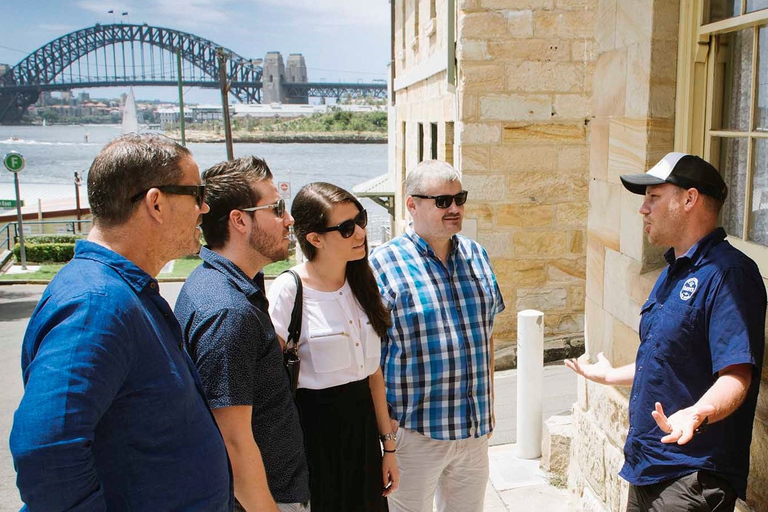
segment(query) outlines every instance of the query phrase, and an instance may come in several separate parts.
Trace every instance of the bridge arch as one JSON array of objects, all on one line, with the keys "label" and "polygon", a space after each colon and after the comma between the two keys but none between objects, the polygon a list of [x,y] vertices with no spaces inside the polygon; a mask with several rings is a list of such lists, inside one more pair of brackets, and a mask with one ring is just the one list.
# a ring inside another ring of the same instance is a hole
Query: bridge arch
[{"label": "bridge arch", "polygon": [[[211,41],[192,34],[172,29],[147,25],[122,24],[98,25],[69,33],[54,40],[39,48],[11,69],[12,79],[16,85],[36,87],[56,83],[56,78],[80,59],[99,49],[124,43],[138,43],[150,45],[174,53],[181,53],[182,59],[192,64],[215,82],[219,76],[219,65],[218,52],[224,52],[228,55],[226,75],[231,85],[230,92],[242,102],[261,102],[260,87],[252,86],[261,83],[262,67],[243,57]],[[250,88],[243,84],[251,84]]]}]

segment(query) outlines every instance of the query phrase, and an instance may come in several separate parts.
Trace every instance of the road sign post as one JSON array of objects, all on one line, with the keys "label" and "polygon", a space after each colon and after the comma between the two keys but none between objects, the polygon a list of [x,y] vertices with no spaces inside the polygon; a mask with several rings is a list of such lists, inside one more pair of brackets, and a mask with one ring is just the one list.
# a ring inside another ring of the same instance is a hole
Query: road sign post
[{"label": "road sign post", "polygon": [[15,151],[11,151],[3,157],[3,162],[6,169],[14,174],[14,180],[16,199],[17,218],[19,233],[20,253],[22,269],[26,271],[26,258],[21,209],[22,202],[20,196],[20,192],[18,174],[25,168],[25,161],[22,155]]}]

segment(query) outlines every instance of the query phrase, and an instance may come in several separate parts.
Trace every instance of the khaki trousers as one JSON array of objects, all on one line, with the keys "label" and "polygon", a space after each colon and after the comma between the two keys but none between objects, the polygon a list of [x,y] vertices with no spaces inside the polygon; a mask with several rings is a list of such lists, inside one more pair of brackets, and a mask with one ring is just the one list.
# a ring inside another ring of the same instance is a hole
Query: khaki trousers
[{"label": "khaki trousers", "polygon": [[488,441],[487,436],[448,441],[432,439],[412,430],[401,428],[397,432],[397,460],[400,471],[400,484],[398,489],[389,496],[388,500],[390,512],[433,512],[433,501],[438,512],[482,512],[485,492],[489,476]]}]

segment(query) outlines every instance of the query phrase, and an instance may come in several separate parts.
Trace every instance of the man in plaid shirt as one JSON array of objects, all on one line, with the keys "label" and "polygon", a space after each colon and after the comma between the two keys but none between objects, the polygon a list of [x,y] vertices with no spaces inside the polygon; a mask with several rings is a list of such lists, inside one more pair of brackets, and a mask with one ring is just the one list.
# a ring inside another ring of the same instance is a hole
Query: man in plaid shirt
[{"label": "man in plaid shirt", "polygon": [[488,437],[493,429],[493,346],[492,331],[495,315],[504,310],[504,303],[486,252],[478,243],[460,234],[467,192],[463,190],[458,172],[446,163],[432,160],[420,163],[406,178],[406,205],[413,221],[405,233],[374,251],[371,260],[385,304],[392,313],[393,325],[382,341],[382,363],[392,417],[398,422],[397,440],[398,462],[402,476],[400,487],[389,498],[390,512],[432,512],[434,499],[439,512],[481,512],[489,473],[488,456]]}]

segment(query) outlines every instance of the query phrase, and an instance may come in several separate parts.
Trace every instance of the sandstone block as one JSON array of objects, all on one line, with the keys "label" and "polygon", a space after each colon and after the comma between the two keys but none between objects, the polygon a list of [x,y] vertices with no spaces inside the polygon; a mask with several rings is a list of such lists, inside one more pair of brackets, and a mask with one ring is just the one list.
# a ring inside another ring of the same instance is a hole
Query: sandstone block
[{"label": "sandstone block", "polygon": [[612,360],[617,367],[635,362],[639,343],[639,337],[637,331],[639,324],[638,318],[638,325],[632,327],[625,324],[617,319],[611,317],[613,323],[611,343],[612,351],[611,349]]},{"label": "sandstone block", "polygon": [[[567,40],[549,39],[520,39],[522,40],[502,41],[489,41],[487,44],[487,51],[490,58],[505,61],[558,61],[581,60],[572,58],[570,54],[571,50],[571,42]],[[575,42],[572,44],[576,45],[579,43]]]},{"label": "sandstone block", "polygon": [[651,46],[650,41],[646,42],[638,42],[627,46],[627,71],[626,108],[625,112],[627,117],[647,117],[649,113],[651,82]]},{"label": "sandstone block", "polygon": [[534,36],[538,38],[559,37],[567,39],[592,38],[595,25],[595,12],[588,10],[577,10],[573,11],[534,11]]},{"label": "sandstone block", "polygon": [[494,216],[493,208],[488,204],[480,201],[476,202],[470,200],[466,203],[465,210],[465,217],[475,219],[483,224],[490,226],[493,224]]},{"label": "sandstone block", "polygon": [[653,36],[654,40],[674,41],[676,45],[679,36],[679,23],[680,9],[676,2],[655,2],[653,16]]},{"label": "sandstone block", "polygon": [[499,280],[503,280],[505,284],[516,287],[526,287],[541,286],[545,284],[547,280],[547,267],[545,262],[541,260],[533,260],[502,258],[495,258],[493,261],[494,269]]},{"label": "sandstone block", "polygon": [[473,197],[473,201],[502,201],[505,196],[505,180],[503,176],[493,175],[479,175],[468,173],[463,173],[462,180],[465,189],[469,191],[469,197]]},{"label": "sandstone block", "polygon": [[582,228],[586,226],[589,207],[589,202],[572,202],[558,204],[555,211],[555,225],[565,227],[575,227]]},{"label": "sandstone block", "polygon": [[598,56],[598,50],[599,50],[597,42],[593,39],[585,39],[581,41],[573,41],[571,48],[571,53],[570,60],[582,62],[591,62],[596,60]]},{"label": "sandstone block", "polygon": [[586,177],[588,173],[588,148],[585,146],[567,147],[560,147],[558,154],[558,169],[561,171],[575,171],[581,173]]},{"label": "sandstone block", "polygon": [[[512,123],[504,126],[502,139],[504,143],[522,143],[527,146],[538,143],[549,144],[553,143],[564,144],[583,145],[586,140],[586,131],[582,121],[570,123]],[[550,157],[553,155],[546,155]]]},{"label": "sandstone block", "polygon": [[608,442],[605,448],[606,476],[606,504],[608,509],[612,512],[623,512],[626,508],[626,503],[628,488],[628,483],[617,475],[624,462],[623,449]]},{"label": "sandstone block", "polygon": [[627,397],[624,393],[628,393],[630,388],[615,388],[601,385],[591,382],[587,382],[590,401],[590,409],[588,415],[600,431],[613,445],[623,447],[625,442],[628,429],[628,420]]},{"label": "sandstone block", "polygon": [[479,64],[471,62],[466,62],[462,67],[460,75],[460,85],[464,91],[491,92],[503,92],[505,88],[505,71],[503,66],[495,64]]},{"label": "sandstone block", "polygon": [[574,439],[578,439],[579,447],[579,464],[591,489],[601,501],[605,499],[605,479],[604,448],[606,441],[605,436],[594,422],[590,414],[574,414],[575,428]]},{"label": "sandstone block", "polygon": [[498,144],[501,140],[501,126],[497,124],[479,123],[465,123],[461,122],[458,127],[460,140],[462,144]]},{"label": "sandstone block", "polygon": [[511,257],[513,252],[512,250],[511,233],[487,232],[481,231],[478,235],[477,241],[485,248],[491,257]]},{"label": "sandstone block", "polygon": [[542,454],[540,464],[542,468],[551,473],[561,476],[566,476],[570,457],[570,447],[574,432],[571,415],[563,415],[559,416],[552,416],[545,421],[542,436]]},{"label": "sandstone block", "polygon": [[550,97],[546,95],[538,95],[530,94],[520,95],[510,94],[508,95],[491,95],[481,96],[479,102],[480,114],[482,118],[490,120],[509,121],[525,121],[548,120],[551,115],[552,105]]},{"label": "sandstone block", "polygon": [[607,180],[609,161],[609,132],[610,120],[603,117],[593,119],[589,126],[589,148],[590,152],[589,159],[590,177],[603,181]]},{"label": "sandstone block", "polygon": [[[591,119],[591,113],[592,103],[590,95],[583,93],[574,93],[572,94],[556,94],[554,102],[554,114],[553,119],[558,120],[566,120],[579,119],[583,126],[585,120]],[[587,75],[587,85],[592,81],[591,77]]]},{"label": "sandstone block", "polygon": [[516,256],[531,256],[535,257],[552,256],[557,256],[569,251],[570,242],[570,238],[567,233],[562,232],[544,231],[527,231],[513,233],[513,242]]},{"label": "sandstone block", "polygon": [[457,45],[457,55],[461,62],[482,61],[488,60],[491,58],[488,52],[487,41],[460,39]]},{"label": "sandstone block", "polygon": [[516,312],[527,309],[535,309],[547,313],[552,311],[565,310],[567,306],[567,290],[563,288],[548,289],[546,288],[539,288],[531,289],[519,288],[517,291]]},{"label": "sandstone block", "polygon": [[560,336],[569,336],[583,332],[584,326],[584,315],[578,311],[571,313],[548,313],[545,317],[544,326],[545,324],[545,335]]},{"label": "sandstone block", "polygon": [[554,7],[554,0],[480,0],[482,6],[488,9],[517,10],[537,10],[541,9],[550,10]]},{"label": "sandstone block", "polygon": [[461,164],[461,168],[462,172],[475,171],[481,171],[486,172],[489,170],[490,156],[490,147],[486,145],[476,144],[462,144],[459,148],[459,157]]},{"label": "sandstone block", "polygon": [[616,24],[617,6],[618,0],[599,0],[596,13],[595,34],[594,36],[597,47],[597,53],[599,54],[612,51],[616,49]]},{"label": "sandstone block", "polygon": [[508,226],[518,228],[538,228],[551,226],[554,215],[554,205],[528,204],[506,204],[499,206],[497,213],[497,225],[502,226]]},{"label": "sandstone block", "polygon": [[647,164],[647,120],[643,118],[633,118],[617,117],[610,120],[609,163],[608,180],[615,183],[620,183],[619,176],[623,174],[644,173],[649,168]]},{"label": "sandstone block", "polygon": [[596,360],[596,355],[603,351],[609,359],[611,358],[610,349],[610,343],[612,323],[612,317],[608,314],[590,298],[586,298],[585,303],[585,352],[589,354],[592,361]]},{"label": "sandstone block", "polygon": [[512,91],[521,92],[583,92],[585,88],[585,76],[583,64],[578,62],[557,62],[524,61],[517,63],[509,63],[507,70],[507,88]]},{"label": "sandstone block", "polygon": [[616,47],[627,47],[639,43],[649,43],[651,39],[653,24],[653,13],[655,1],[651,0],[634,0],[630,2],[622,1],[616,2]]},{"label": "sandstone block", "polygon": [[615,183],[609,183],[604,181],[594,180],[589,189],[589,200],[590,208],[588,218],[588,225],[590,232],[600,237],[603,241],[603,245],[618,249],[619,245],[620,221],[620,197],[622,185]]},{"label": "sandstone block", "polygon": [[598,57],[593,78],[594,90],[601,92],[593,95],[592,113],[597,116],[619,116],[624,115],[625,109],[626,88],[627,70],[626,72],[627,60],[626,49],[618,49],[602,54]]},{"label": "sandstone block", "polygon": [[580,257],[572,259],[560,258],[548,261],[548,275],[550,282],[555,283],[579,284],[583,286],[585,278],[585,269],[586,257]]},{"label": "sandstone block", "polygon": [[[458,110],[459,119],[463,122],[475,122],[479,121],[479,116],[478,99],[476,94],[466,93],[459,95]],[[446,119],[450,119],[450,117],[446,117]]]},{"label": "sandstone block", "polygon": [[459,32],[463,38],[472,39],[484,39],[505,38],[509,38],[509,25],[508,20],[504,13],[493,11],[485,11],[481,12],[472,12],[460,15],[458,20]]},{"label": "sandstone block", "polygon": [[570,297],[569,301],[570,303],[570,307],[574,310],[580,311],[584,311],[586,298],[585,293],[585,289],[583,285],[581,286],[574,286],[570,287],[569,291]]},{"label": "sandstone block", "polygon": [[[507,203],[555,203],[572,201],[572,176],[565,174],[558,174],[550,172],[535,172],[522,171],[508,174],[508,192],[506,198]],[[568,246],[564,246],[564,250],[568,250]]]},{"label": "sandstone block", "polygon": [[629,257],[607,248],[605,266],[604,295],[604,308],[618,319],[627,325],[631,325],[636,322],[639,316],[641,303],[633,301],[626,293],[632,283],[634,277],[638,275],[640,270],[640,263]]},{"label": "sandstone block", "polygon": [[533,15],[531,10],[521,10],[519,11],[505,11],[509,21],[509,33],[511,37],[518,39],[525,39],[533,37]]},{"label": "sandstone block", "polygon": [[[529,172],[553,172],[557,170],[557,147],[551,144],[546,145],[504,145],[492,147],[490,151],[490,164],[492,169],[507,172],[518,172],[522,171]],[[523,188],[536,184],[524,181],[517,182],[517,186]],[[505,127],[505,135],[507,131]]]},{"label": "sandstone block", "polygon": [[556,8],[564,10],[596,10],[598,2],[598,0],[556,0]]},{"label": "sandstone block", "polygon": [[642,261],[643,259],[645,236],[643,228],[643,219],[639,212],[640,205],[642,204],[644,197],[639,195],[633,194],[624,189],[621,192],[620,204],[621,212],[621,227],[620,240],[622,253],[638,261]]},{"label": "sandstone block", "polygon": [[587,251],[586,258],[586,295],[594,301],[598,306],[602,305],[603,301],[604,268],[605,260],[605,246],[592,236],[588,235]]}]

